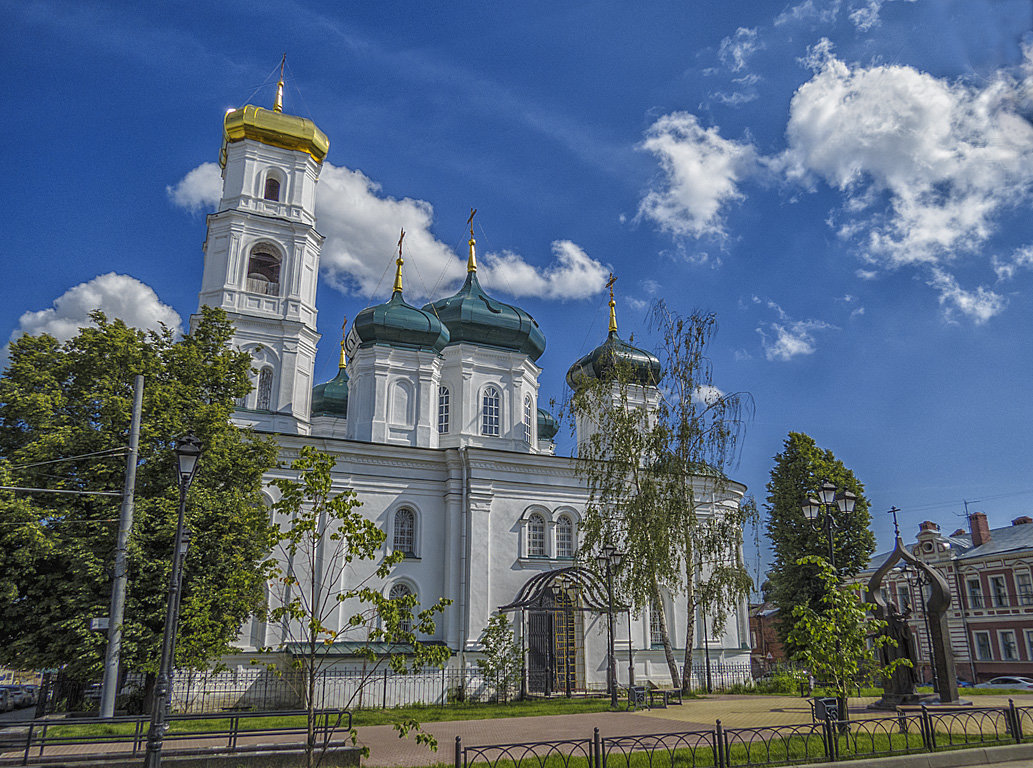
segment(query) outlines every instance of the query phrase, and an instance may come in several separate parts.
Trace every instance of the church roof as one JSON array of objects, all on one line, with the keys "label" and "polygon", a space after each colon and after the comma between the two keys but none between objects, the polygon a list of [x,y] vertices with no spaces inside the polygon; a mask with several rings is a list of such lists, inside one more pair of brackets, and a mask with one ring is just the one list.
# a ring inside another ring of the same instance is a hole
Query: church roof
[{"label": "church roof", "polygon": [[537,408],[537,432],[539,440],[552,440],[558,432],[560,426],[558,420],[551,413],[541,408]]},{"label": "church roof", "polygon": [[311,417],[322,416],[332,416],[343,418],[347,416],[348,394],[348,385],[349,377],[344,366],[341,366],[333,379],[315,386],[312,391],[311,412]]},{"label": "church roof", "polygon": [[366,348],[377,344],[439,352],[450,342],[449,329],[438,320],[433,313],[419,309],[405,302],[401,290],[396,290],[388,302],[362,310],[356,317],[354,327],[360,339],[360,348]]},{"label": "church roof", "polygon": [[311,120],[252,105],[248,105],[227,113],[224,119],[224,137],[220,155],[220,166],[225,168],[227,144],[248,139],[285,149],[306,152],[319,163],[326,157],[329,147],[329,139]]}]

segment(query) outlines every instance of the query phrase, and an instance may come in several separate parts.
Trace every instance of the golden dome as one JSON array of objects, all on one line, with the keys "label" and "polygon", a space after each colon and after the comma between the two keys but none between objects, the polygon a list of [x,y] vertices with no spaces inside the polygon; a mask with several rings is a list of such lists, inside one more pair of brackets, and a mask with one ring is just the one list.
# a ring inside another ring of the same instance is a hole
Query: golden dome
[{"label": "golden dome", "polygon": [[311,120],[251,105],[227,113],[224,120],[224,134],[223,145],[220,151],[220,167],[226,167],[226,145],[245,139],[250,139],[269,145],[291,150],[306,152],[318,162],[322,162],[329,150],[329,139]]}]

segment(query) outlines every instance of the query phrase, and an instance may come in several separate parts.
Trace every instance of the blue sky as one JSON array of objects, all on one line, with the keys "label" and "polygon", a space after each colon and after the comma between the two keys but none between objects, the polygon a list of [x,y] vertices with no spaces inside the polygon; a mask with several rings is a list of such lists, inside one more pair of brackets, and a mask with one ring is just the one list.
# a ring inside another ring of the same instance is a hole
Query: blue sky
[{"label": "blue sky", "polygon": [[327,236],[319,298],[321,343],[317,381],[334,375],[340,319],[386,298],[397,228],[409,231],[406,293],[410,300],[447,295],[461,277],[466,217],[475,206],[482,275],[494,294],[535,314],[548,338],[540,402],[563,399],[566,367],[606,336],[605,274],[616,272],[621,334],[651,346],[645,307],[657,295],[684,313],[696,307],[718,313],[720,330],[712,349],[716,384],[724,391],[748,390],[757,403],[736,475],[762,500],[772,457],[789,431],[806,431],[850,466],[868,489],[881,546],[893,530],[884,510],[900,506],[906,531],[929,517],[949,531],[963,526],[963,499],[1001,525],[1033,508],[1031,404],[1033,303],[1033,64],[1026,52],[1033,13],[1027,0],[837,0],[553,3],[26,3],[1,1],[0,62],[5,73],[0,164],[5,180],[1,333],[50,331],[68,336],[94,305],[139,324],[180,322],[196,309],[204,232],[224,111],[248,102],[271,106],[279,56],[288,53],[286,111],[312,118],[332,139],[319,198],[319,227]]}]

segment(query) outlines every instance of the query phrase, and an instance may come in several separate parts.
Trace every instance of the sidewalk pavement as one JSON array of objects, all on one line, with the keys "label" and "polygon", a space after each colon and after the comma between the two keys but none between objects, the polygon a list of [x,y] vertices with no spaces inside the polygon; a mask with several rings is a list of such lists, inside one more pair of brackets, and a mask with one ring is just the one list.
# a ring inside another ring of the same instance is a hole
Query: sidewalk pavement
[{"label": "sidewalk pavement", "polygon": [[[465,746],[503,744],[570,739],[591,739],[596,726],[604,736],[631,735],[712,729],[717,719],[727,728],[811,723],[811,711],[807,700],[789,696],[714,695],[699,699],[686,699],[682,706],[675,705],[664,709],[508,718],[504,719],[428,722],[422,728],[438,740],[438,752],[432,752],[424,746],[416,744],[412,735],[402,740],[392,726],[367,726],[358,728],[358,745],[370,747],[370,756],[362,764],[376,768],[410,768],[440,764],[453,765],[455,737],[460,736]],[[889,713],[868,711],[864,708],[876,698],[852,698],[850,702],[850,718],[886,717]],[[972,696],[975,707],[1007,706],[1009,696]],[[1018,705],[1033,706],[1033,695],[1013,697]]]}]

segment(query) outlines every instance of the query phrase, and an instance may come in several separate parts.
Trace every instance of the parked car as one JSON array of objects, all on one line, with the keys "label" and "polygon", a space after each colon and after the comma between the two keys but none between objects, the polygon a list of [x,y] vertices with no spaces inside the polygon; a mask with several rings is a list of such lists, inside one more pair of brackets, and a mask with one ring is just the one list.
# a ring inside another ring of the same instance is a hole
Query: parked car
[{"label": "parked car", "polygon": [[996,677],[986,682],[976,684],[974,688],[1033,690],[1033,678],[1017,676],[1003,676]]},{"label": "parked car", "polygon": [[18,709],[24,707],[29,706],[31,697],[21,686],[13,685],[3,685],[0,689],[6,691],[10,700],[12,709]]},{"label": "parked car", "polygon": [[0,687],[0,712],[6,712],[14,709],[13,699],[5,687]]}]

